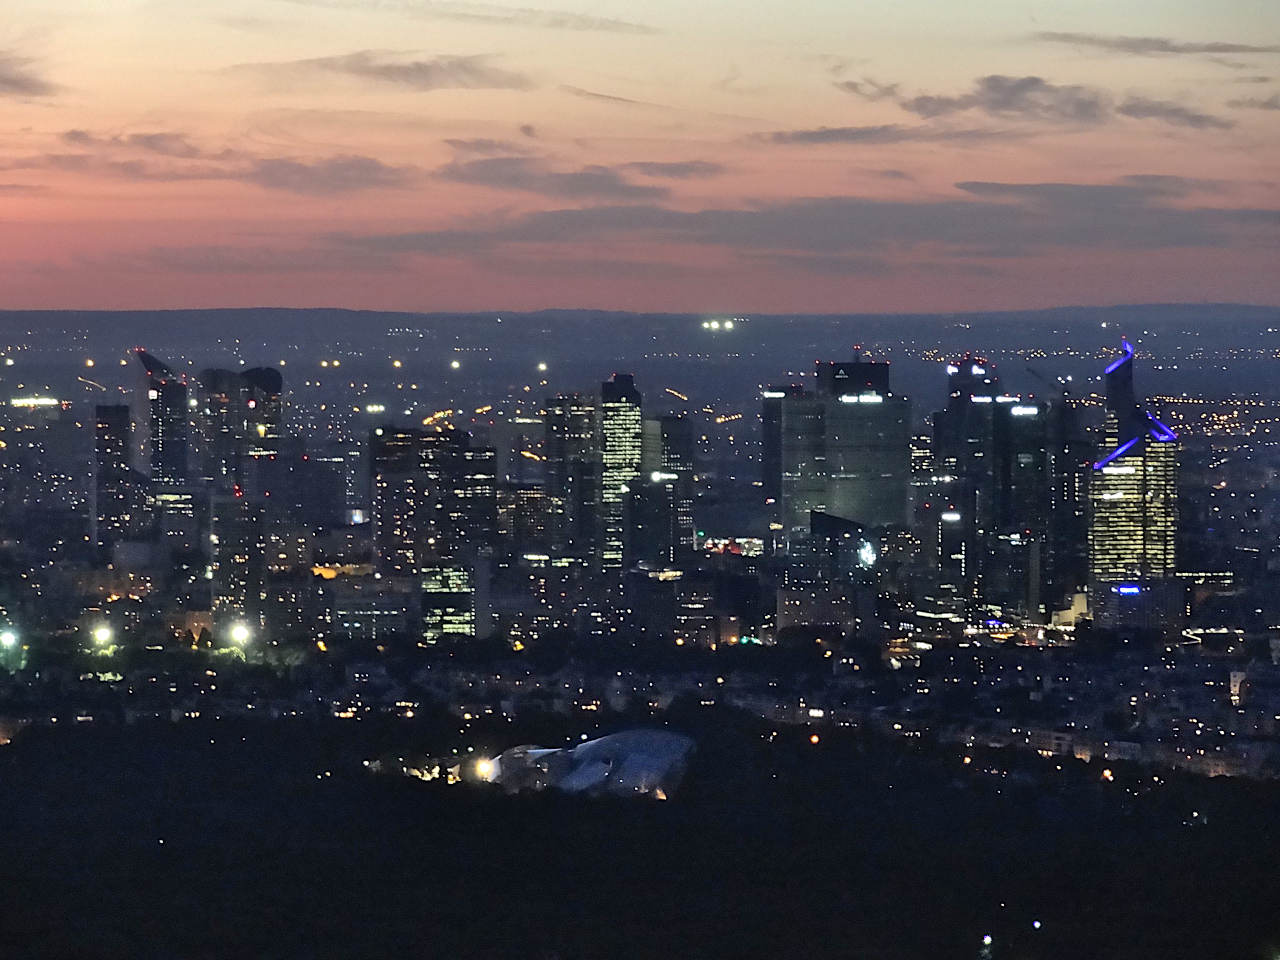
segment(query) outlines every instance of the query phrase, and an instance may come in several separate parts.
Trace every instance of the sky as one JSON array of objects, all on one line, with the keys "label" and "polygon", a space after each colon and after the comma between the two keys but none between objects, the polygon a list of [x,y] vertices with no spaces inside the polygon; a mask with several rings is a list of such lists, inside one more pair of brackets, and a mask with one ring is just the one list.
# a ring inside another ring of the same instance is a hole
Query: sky
[{"label": "sky", "polygon": [[982,0],[647,0],[553,0],[554,8],[452,0],[4,0],[0,26],[0,308],[126,309],[261,305],[452,311],[580,307],[694,313],[948,311],[1145,302],[1280,302],[1280,4],[1272,0]]}]

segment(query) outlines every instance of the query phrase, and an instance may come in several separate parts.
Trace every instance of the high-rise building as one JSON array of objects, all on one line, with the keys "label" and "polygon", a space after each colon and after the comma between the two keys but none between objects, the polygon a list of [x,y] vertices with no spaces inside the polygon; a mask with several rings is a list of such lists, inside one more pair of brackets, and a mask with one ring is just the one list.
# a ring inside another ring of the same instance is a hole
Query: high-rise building
[{"label": "high-rise building", "polygon": [[143,506],[142,492],[130,464],[132,437],[131,414],[129,406],[121,405],[98,405],[95,409],[95,460],[93,526],[93,539],[102,554],[109,555],[113,544],[128,537],[138,522]]},{"label": "high-rise building", "polygon": [[184,485],[189,481],[190,417],[187,378],[142,349],[137,349],[136,355],[144,370],[142,414],[139,418],[144,426],[140,439],[143,444],[144,462],[153,485],[170,487]]},{"label": "high-rise building", "polygon": [[1102,442],[1092,473],[1089,492],[1089,577],[1090,607],[1096,621],[1106,626],[1168,627],[1178,605],[1176,571],[1178,437],[1143,406],[1136,396],[1133,371],[1134,348],[1125,340],[1122,355],[1105,369],[1106,395]]},{"label": "high-rise building", "polygon": [[815,390],[805,390],[794,386],[765,390],[762,396],[764,483],[766,498],[777,500],[776,518],[786,538],[807,536],[811,511],[825,512],[867,527],[902,526],[906,522],[910,475],[911,401],[889,390],[889,364],[857,357],[851,362],[818,363],[815,373]]},{"label": "high-rise building", "polygon": [[269,470],[281,451],[282,399],[283,381],[279,371],[271,368],[255,368],[242,371],[210,369],[199,375],[200,470],[202,477],[212,481],[221,489],[238,484],[249,497],[261,497],[270,485]]},{"label": "high-rise building", "polygon": [[1071,564],[1070,538],[1082,535],[1074,522],[1080,502],[1072,499],[1072,477],[1079,477],[1080,451],[1073,410],[1065,396],[1052,403],[1002,392],[995,365],[971,353],[947,366],[949,393],[946,407],[935,414],[931,486],[922,492],[928,501],[946,501],[945,520],[933,518],[939,532],[939,572],[948,588],[965,603],[984,605],[989,611],[1041,620],[1055,609],[1061,609],[1080,585],[1080,570]]},{"label": "high-rise building", "polygon": [[601,461],[601,481],[599,494],[600,542],[600,565],[603,570],[617,570],[623,567],[623,552],[626,529],[626,508],[631,490],[640,474],[643,430],[642,399],[631,374],[614,374],[612,378],[601,385],[599,416],[599,442]]},{"label": "high-rise building", "polygon": [[387,426],[375,429],[370,441],[375,556],[378,570],[386,577],[412,581],[420,591],[424,640],[433,641],[447,634],[475,634],[488,632],[488,579],[496,512],[493,449],[473,447],[467,434],[454,430],[399,429]]},{"label": "high-rise building", "polygon": [[266,586],[265,554],[267,537],[261,502],[246,496],[236,485],[229,490],[214,492],[210,498],[209,555],[212,612],[216,630],[228,631],[238,624],[260,626]]},{"label": "high-rise building", "polygon": [[596,431],[596,404],[593,399],[575,393],[549,397],[544,406],[544,436],[543,445],[545,489],[551,501],[551,523],[549,533],[552,553],[557,556],[587,558],[596,556],[598,542],[597,503],[601,480],[601,463]]}]

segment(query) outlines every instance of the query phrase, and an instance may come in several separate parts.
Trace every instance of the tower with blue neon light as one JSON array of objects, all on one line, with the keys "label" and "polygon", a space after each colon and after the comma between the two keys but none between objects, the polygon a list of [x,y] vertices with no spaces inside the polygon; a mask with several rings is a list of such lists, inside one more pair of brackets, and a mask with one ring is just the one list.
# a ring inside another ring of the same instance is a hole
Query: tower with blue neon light
[{"label": "tower with blue neon light", "polygon": [[1178,609],[1175,546],[1177,526],[1178,437],[1138,400],[1134,385],[1134,347],[1124,340],[1124,354],[1105,368],[1105,413],[1100,450],[1091,472],[1089,500],[1090,610],[1100,626],[1157,629],[1171,626]]}]

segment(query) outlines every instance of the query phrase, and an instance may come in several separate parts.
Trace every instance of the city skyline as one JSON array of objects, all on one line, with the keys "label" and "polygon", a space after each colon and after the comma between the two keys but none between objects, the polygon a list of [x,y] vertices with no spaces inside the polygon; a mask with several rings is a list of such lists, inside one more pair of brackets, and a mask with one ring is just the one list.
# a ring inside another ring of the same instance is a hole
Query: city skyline
[{"label": "city skyline", "polygon": [[784,6],[561,4],[550,10],[461,2],[278,0],[269,3],[139,2],[102,7],[73,0],[18,0],[0,47],[0,102],[12,122],[0,150],[0,279],[12,308],[135,308],[268,305],[467,310],[589,306],[643,310],[890,311],[1022,308],[1068,303],[1239,301],[1280,303],[1274,244],[1280,213],[1274,160],[1280,147],[1280,11],[1266,3],[1236,4],[1229,12],[1168,0],[1147,9],[1032,10],[1003,1],[973,11],[925,1],[855,10],[829,3]]}]

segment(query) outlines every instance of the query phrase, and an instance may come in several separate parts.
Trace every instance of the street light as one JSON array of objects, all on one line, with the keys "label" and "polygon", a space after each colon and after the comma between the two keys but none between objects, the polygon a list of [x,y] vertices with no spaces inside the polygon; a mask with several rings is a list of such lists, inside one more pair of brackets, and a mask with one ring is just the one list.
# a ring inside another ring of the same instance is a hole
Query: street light
[{"label": "street light", "polygon": [[16,645],[18,639],[16,633],[11,629],[0,631],[0,647],[11,649]]},{"label": "street light", "polygon": [[231,639],[237,646],[244,646],[249,640],[251,636],[250,628],[245,623],[236,623],[231,627],[230,634]]},{"label": "street light", "polygon": [[112,628],[105,624],[101,624],[94,628],[92,632],[93,641],[102,647],[106,645],[111,641],[113,634]]}]

